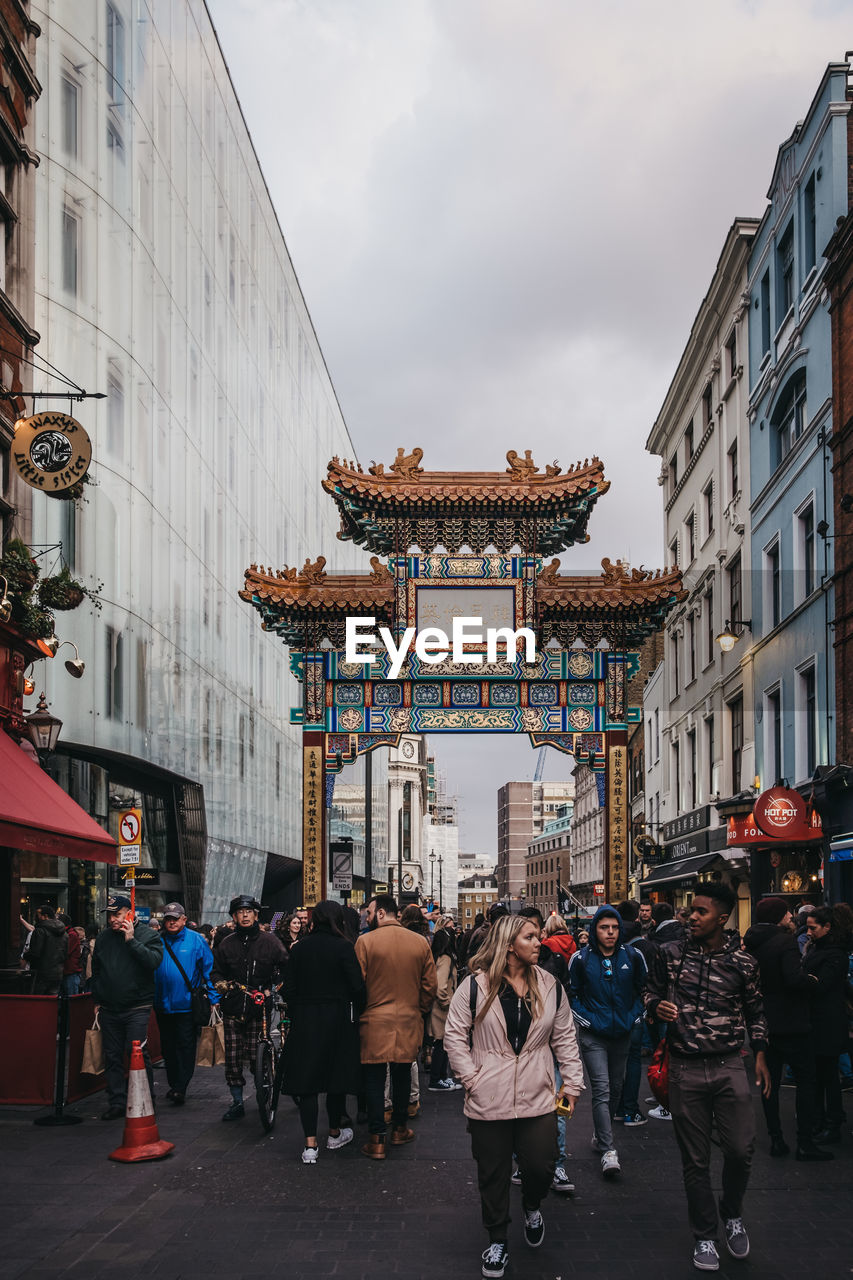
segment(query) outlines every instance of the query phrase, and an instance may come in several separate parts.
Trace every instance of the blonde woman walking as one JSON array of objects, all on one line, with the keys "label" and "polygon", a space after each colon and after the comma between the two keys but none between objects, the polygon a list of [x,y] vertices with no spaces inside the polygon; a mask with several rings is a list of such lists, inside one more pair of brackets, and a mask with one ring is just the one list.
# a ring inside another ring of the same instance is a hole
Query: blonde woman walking
[{"label": "blonde woman walking", "polygon": [[540,946],[536,921],[511,915],[497,920],[471,963],[472,975],[457,989],[450,1006],[443,1042],[452,1068],[466,1090],[465,1111],[477,1166],[483,1221],[491,1241],[482,1256],[482,1276],[502,1278],[508,1261],[509,1202],[513,1152],[517,1158],[521,1178],[525,1241],[532,1249],[540,1246],[544,1237],[544,1223],[539,1207],[552,1183],[557,1155],[554,1058],[558,1063],[563,1082],[559,1093],[573,1107],[583,1087],[583,1075],[571,1011],[561,983],[537,966]]}]

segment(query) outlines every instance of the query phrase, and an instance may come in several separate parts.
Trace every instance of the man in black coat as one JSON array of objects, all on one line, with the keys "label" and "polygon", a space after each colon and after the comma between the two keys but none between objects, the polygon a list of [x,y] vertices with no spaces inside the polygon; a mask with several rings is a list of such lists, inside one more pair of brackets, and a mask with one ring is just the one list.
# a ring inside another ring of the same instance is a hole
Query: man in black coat
[{"label": "man in black coat", "polygon": [[[288,960],[287,951],[275,934],[261,930],[258,921],[260,905],[251,895],[240,895],[231,901],[229,910],[235,925],[234,930],[215,947],[212,979],[221,995],[225,1042],[225,1075],[232,1097],[232,1103],[221,1119],[231,1121],[244,1117],[243,1089],[245,1085],[243,1067],[246,1062],[253,1073],[255,1068],[262,1009],[243,999],[239,988],[263,992],[268,998],[273,985],[278,982]],[[229,988],[235,996],[240,1013],[229,1012]],[[240,984],[236,989],[230,984]]]},{"label": "man in black coat", "polygon": [[759,900],[754,912],[754,922],[744,937],[744,947],[758,961],[764,1008],[769,1030],[767,1058],[771,1081],[770,1095],[762,1099],[773,1157],[783,1157],[789,1153],[782,1131],[779,1109],[779,1094],[784,1063],[790,1064],[796,1083],[797,1160],[831,1160],[832,1153],[817,1147],[813,1140],[815,1116],[815,1062],[811,1041],[810,1000],[818,984],[803,971],[791,914],[784,899],[775,896]]},{"label": "man in black coat", "polygon": [[59,991],[68,950],[68,941],[64,924],[56,918],[53,908],[44,906],[37,908],[35,925],[26,957],[34,974],[33,994],[44,995],[56,995]]}]

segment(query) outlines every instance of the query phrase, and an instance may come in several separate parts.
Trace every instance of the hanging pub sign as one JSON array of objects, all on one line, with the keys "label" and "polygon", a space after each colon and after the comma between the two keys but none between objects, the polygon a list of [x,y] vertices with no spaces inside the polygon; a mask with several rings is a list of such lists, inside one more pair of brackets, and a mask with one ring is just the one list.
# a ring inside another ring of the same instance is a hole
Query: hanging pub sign
[{"label": "hanging pub sign", "polygon": [[777,842],[781,844],[800,844],[820,841],[823,834],[819,815],[814,808],[809,808],[798,791],[782,787],[774,787],[762,793],[756,801],[752,813],[744,817],[729,816],[727,830],[727,846],[771,845]]},{"label": "hanging pub sign", "polygon": [[67,490],[82,482],[90,466],[92,454],[91,440],[82,424],[68,414],[50,410],[17,420],[11,458],[18,473],[26,483],[51,496],[63,496]]}]

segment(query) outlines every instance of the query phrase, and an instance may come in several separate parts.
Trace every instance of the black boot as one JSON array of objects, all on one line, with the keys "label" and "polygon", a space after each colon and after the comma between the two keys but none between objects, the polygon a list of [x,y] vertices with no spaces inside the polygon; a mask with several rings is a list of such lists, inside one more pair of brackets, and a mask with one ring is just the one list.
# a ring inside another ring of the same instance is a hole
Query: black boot
[{"label": "black boot", "polygon": [[234,1100],[222,1117],[222,1121],[233,1121],[244,1117],[245,1113],[243,1101]]},{"label": "black boot", "polygon": [[799,1144],[796,1150],[795,1157],[798,1161],[826,1161],[834,1158],[834,1153],[823,1149],[817,1146],[814,1141]]},{"label": "black boot", "polygon": [[819,1144],[829,1144],[833,1145],[840,1144],[842,1140],[840,1126],[825,1126],[815,1133],[813,1139],[814,1143]]},{"label": "black boot", "polygon": [[781,1158],[789,1155],[790,1149],[781,1134],[771,1137],[770,1156],[776,1158]]}]

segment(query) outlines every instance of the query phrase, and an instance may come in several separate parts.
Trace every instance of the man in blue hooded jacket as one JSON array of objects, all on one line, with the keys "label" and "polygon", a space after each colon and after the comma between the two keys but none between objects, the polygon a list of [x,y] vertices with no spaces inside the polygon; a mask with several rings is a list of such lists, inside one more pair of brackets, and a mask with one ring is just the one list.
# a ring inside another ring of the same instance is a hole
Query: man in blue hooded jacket
[{"label": "man in blue hooded jacket", "polygon": [[183,1105],[188,1087],[195,1069],[197,1030],[191,1008],[191,988],[197,986],[205,986],[212,1005],[219,1005],[219,996],[211,980],[213,953],[202,935],[187,928],[186,912],[181,904],[174,902],[165,905],[163,917],[163,959],[155,975],[156,988],[155,1005],[169,1089],[166,1097],[175,1105]]},{"label": "man in blue hooded jacket", "polygon": [[572,956],[569,967],[570,998],[584,1064],[590,1081],[594,1127],[593,1148],[601,1155],[602,1175],[611,1179],[622,1170],[613,1140],[612,1119],[621,1095],[632,1030],[643,1014],[642,996],[647,974],[647,967],[642,955],[623,940],[622,922],[617,910],[605,904],[597,911],[592,924],[589,943]]}]

